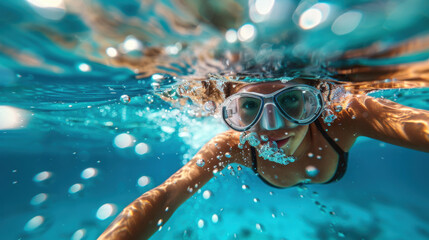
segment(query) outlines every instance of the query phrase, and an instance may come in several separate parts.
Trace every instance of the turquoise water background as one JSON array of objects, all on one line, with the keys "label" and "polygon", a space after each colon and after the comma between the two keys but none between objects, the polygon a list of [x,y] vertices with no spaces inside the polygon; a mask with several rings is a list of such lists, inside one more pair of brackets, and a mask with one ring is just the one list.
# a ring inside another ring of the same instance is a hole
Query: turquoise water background
[{"label": "turquoise water background", "polygon": [[[0,131],[0,166],[1,176],[0,239],[95,239],[108,225],[118,212],[141,194],[162,182],[181,167],[210,138],[227,129],[216,116],[197,116],[199,111],[209,115],[197,103],[181,108],[160,98],[164,93],[174,98],[175,86],[194,78],[240,71],[244,75],[254,74],[245,81],[261,81],[266,78],[290,78],[298,76],[335,77],[329,67],[361,64],[366,66],[397,65],[429,61],[429,48],[397,58],[368,59],[364,57],[345,60],[338,58],[346,51],[378,44],[383,50],[410,39],[428,36],[429,4],[425,0],[389,1],[275,1],[269,15],[255,13],[256,1],[236,1],[242,12],[227,12],[229,1],[207,4],[202,1],[116,1],[20,0],[0,2]],[[429,194],[428,185],[429,155],[366,138],[360,138],[351,150],[348,170],[344,178],[338,183],[280,190],[271,188],[263,183],[248,169],[239,170],[237,164],[212,180],[183,205],[152,239],[429,239]],[[429,110],[428,87],[415,89],[395,89],[371,93],[412,107]],[[248,23],[257,31],[249,42],[243,37],[231,43],[225,35],[228,29],[236,32]],[[228,62],[226,56],[235,50],[245,52],[234,66]],[[312,14],[320,18],[302,19],[311,7],[320,11]],[[165,54],[161,56],[153,49],[161,49]],[[337,20],[346,13],[348,18]],[[110,205],[114,211],[109,215]]]}]

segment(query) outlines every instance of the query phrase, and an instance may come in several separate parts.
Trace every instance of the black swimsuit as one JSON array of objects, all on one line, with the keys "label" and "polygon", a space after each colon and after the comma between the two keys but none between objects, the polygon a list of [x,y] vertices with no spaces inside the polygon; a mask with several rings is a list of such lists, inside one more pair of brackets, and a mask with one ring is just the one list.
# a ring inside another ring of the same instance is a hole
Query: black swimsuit
[{"label": "black swimsuit", "polygon": [[[337,168],[334,176],[328,181],[324,183],[326,184],[338,181],[343,177],[347,168],[348,152],[344,152],[338,145],[326,132],[321,125],[318,119],[314,122],[316,126],[323,136],[338,154],[339,158]],[[272,184],[262,177],[257,171],[257,166],[256,149],[253,147],[251,147],[252,164],[252,168],[255,173],[259,176],[262,181],[273,187],[278,188],[282,188]]]}]

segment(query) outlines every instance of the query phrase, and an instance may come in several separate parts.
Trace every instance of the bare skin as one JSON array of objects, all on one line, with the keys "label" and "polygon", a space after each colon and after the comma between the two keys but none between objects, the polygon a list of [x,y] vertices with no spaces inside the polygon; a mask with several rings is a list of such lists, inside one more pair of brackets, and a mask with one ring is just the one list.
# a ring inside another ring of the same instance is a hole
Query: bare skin
[{"label": "bare skin", "polygon": [[[158,223],[161,218],[164,224],[177,208],[213,177],[213,171],[220,171],[229,164],[237,163],[248,167],[252,166],[249,146],[245,145],[243,149],[238,148],[240,132],[230,130],[218,135],[204,145],[194,158],[162,184],[155,188],[145,193],[124,209],[98,239],[147,239],[159,228]],[[332,125],[328,126],[321,121],[323,127],[332,139],[338,139],[337,144],[347,153],[358,136],[366,136],[386,142],[420,151],[429,152],[429,112],[404,106],[387,100],[376,99],[366,96],[355,95],[346,98],[341,104],[344,110],[337,114],[337,118]],[[266,131],[259,127],[255,130],[258,135],[266,135],[271,140],[289,139],[283,148],[287,154],[295,157],[296,161],[286,166],[257,157],[258,173],[269,182],[280,187],[290,187],[310,178],[312,183],[323,183],[329,181],[335,173],[338,163],[338,154],[329,144],[314,124],[295,126],[286,122],[286,126],[276,130]],[[245,87],[241,91],[268,93],[273,92],[284,87],[281,82],[250,85]],[[308,165],[316,167],[320,172],[314,177],[307,176],[305,170]],[[231,158],[217,158],[220,152],[231,154]],[[200,159],[205,159],[205,164],[201,167],[195,163]],[[313,153],[313,157],[309,157],[309,153]]]}]

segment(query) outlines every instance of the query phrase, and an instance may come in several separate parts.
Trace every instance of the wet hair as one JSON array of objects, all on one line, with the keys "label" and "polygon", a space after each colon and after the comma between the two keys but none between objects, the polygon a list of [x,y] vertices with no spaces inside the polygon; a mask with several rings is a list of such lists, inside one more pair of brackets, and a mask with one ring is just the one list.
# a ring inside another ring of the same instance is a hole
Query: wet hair
[{"label": "wet hair", "polygon": [[[274,80],[262,82],[248,82],[224,80],[215,80],[207,79],[195,80],[191,80],[185,81],[177,87],[177,91],[182,104],[183,105],[189,101],[198,106],[204,112],[204,108],[203,106],[209,102],[212,102],[217,109],[228,97],[238,92],[248,85],[261,84],[280,82],[280,80]],[[306,79],[297,78],[287,82],[292,82],[309,85],[317,88],[321,91],[325,98],[325,100],[329,100],[330,96],[330,90],[332,87],[325,81],[317,79]],[[172,99],[164,99],[168,101]],[[186,102],[182,100],[186,98]]]},{"label": "wet hair", "polygon": [[221,105],[226,98],[232,95],[240,90],[240,89],[249,84],[249,83],[234,81],[205,80],[197,81],[193,80],[184,83],[178,86],[178,92],[181,97],[186,97],[194,103],[199,105],[203,105],[210,101],[214,103],[217,106]]}]

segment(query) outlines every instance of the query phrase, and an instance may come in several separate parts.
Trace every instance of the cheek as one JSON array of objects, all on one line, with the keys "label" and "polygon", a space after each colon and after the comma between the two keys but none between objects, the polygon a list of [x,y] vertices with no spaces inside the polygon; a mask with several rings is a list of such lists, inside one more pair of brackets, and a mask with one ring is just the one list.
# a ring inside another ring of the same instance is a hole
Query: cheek
[{"label": "cheek", "polygon": [[308,131],[308,126],[306,125],[304,126],[299,126],[293,129],[293,133],[294,135],[293,140],[294,140],[292,144],[296,146],[295,147],[299,146],[302,142],[305,136]]},{"label": "cheek", "polygon": [[294,127],[289,130],[287,130],[285,131],[285,135],[292,135],[296,138],[300,138],[304,135],[305,135],[308,130],[308,126],[306,125],[303,126],[299,125],[295,125]]}]

